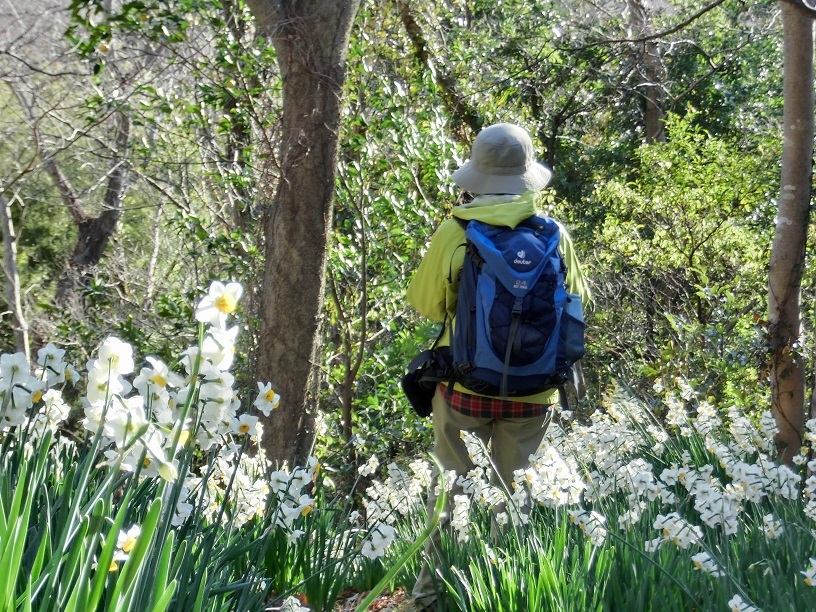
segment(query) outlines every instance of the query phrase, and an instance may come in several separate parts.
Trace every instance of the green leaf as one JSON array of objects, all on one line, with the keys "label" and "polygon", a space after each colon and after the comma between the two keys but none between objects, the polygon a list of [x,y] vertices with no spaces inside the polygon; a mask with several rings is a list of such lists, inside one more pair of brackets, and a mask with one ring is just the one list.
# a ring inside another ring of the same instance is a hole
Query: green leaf
[{"label": "green leaf", "polygon": [[161,499],[154,499],[140,527],[141,531],[136,544],[127,559],[114,588],[112,599],[112,604],[116,610],[127,610],[127,602],[133,597],[133,589],[137,581],[144,559],[151,546],[153,537],[161,510]]},{"label": "green leaf", "polygon": [[153,601],[159,601],[163,596],[166,591],[171,559],[173,551],[175,539],[175,534],[171,531],[168,535],[166,540],[161,545],[162,547],[160,551],[161,556],[157,565],[155,572],[153,597]]},{"label": "green leaf", "polygon": [[109,569],[112,562],[117,542],[117,538],[119,533],[122,528],[133,494],[133,489],[128,489],[124,497],[121,501],[119,509],[113,523],[104,541],[104,545],[98,559],[96,572],[93,578],[93,587],[88,605],[91,610],[97,609],[101,600],[109,573]]},{"label": "green leaf", "polygon": [[207,568],[204,568],[199,587],[193,607],[193,612],[202,612],[204,604],[207,582],[208,573]]},{"label": "green leaf", "polygon": [[161,612],[167,609],[175,592],[177,585],[175,578],[167,586],[162,595],[155,603],[150,612]]}]

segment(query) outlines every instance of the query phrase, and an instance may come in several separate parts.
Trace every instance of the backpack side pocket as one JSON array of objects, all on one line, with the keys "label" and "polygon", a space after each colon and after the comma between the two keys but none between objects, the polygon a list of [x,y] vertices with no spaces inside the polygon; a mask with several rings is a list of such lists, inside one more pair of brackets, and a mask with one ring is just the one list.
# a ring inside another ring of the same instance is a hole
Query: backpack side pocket
[{"label": "backpack side pocket", "polygon": [[560,343],[557,367],[560,371],[567,368],[584,356],[585,352],[585,342],[584,338],[585,326],[583,315],[583,307],[580,296],[576,294],[568,294],[561,318],[559,334]]}]

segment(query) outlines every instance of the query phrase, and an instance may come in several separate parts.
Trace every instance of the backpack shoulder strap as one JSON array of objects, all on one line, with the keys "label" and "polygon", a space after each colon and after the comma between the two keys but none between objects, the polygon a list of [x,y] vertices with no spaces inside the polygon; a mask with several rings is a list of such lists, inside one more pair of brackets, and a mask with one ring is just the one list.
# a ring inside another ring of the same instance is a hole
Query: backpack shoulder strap
[{"label": "backpack shoulder strap", "polygon": [[[452,251],[449,263],[449,271],[447,280],[449,284],[453,282],[453,259],[458,248],[464,248],[468,245],[466,241],[457,245]],[[431,350],[435,350],[438,344],[442,338],[450,320],[446,311],[444,320],[437,336],[432,345]],[[461,226],[463,230],[466,230],[469,222],[456,216],[451,217]]]},{"label": "backpack shoulder strap", "polygon": [[[459,244],[453,249],[449,263],[448,283],[452,283],[453,279],[453,259],[458,249],[467,247],[467,239]],[[460,226],[466,232],[469,222],[470,221],[459,218],[455,216],[451,216]]]},{"label": "backpack shoulder strap", "polygon": [[[555,220],[548,216],[534,215],[523,222],[525,224],[530,227],[534,228],[538,227],[543,228],[549,227],[554,229],[560,240],[561,234],[561,225]],[[566,279],[567,268],[564,256],[561,252],[560,246],[557,251],[561,266],[561,272]]]}]

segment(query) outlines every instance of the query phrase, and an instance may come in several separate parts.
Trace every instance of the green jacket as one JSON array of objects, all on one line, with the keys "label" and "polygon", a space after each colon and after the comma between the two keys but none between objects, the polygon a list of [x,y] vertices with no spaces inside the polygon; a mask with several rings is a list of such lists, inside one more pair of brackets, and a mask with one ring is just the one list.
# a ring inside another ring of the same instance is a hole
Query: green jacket
[{"label": "green jacket", "polygon": [[[458,292],[458,273],[464,263],[464,228],[454,219],[447,219],[438,228],[434,234],[428,249],[410,283],[407,293],[408,302],[420,313],[438,322],[450,321],[455,324],[454,317]],[[522,195],[480,196],[469,203],[454,208],[452,216],[465,220],[478,220],[490,224],[514,228],[524,220],[538,213],[536,206],[537,192],[528,192]],[[590,302],[591,294],[573,246],[572,241],[564,227],[559,224],[561,239],[559,247],[567,265],[567,284],[570,292],[579,294],[585,306]],[[550,390],[532,396],[513,398],[517,401],[545,404],[557,403],[558,390]],[[446,329],[438,346],[449,346],[449,330]],[[473,392],[456,385],[457,389],[469,393]]]}]

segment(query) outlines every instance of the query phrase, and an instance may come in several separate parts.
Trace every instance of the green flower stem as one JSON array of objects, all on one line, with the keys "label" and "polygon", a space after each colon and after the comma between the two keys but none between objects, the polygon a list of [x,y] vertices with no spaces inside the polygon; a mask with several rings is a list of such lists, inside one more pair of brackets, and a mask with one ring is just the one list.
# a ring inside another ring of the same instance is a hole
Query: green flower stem
[{"label": "green flower stem", "polygon": [[444,471],[437,458],[431,453],[431,457],[438,469],[440,494],[436,501],[433,513],[420,535],[398,559],[381,580],[375,586],[358,606],[354,612],[364,612],[390,583],[401,569],[423,546],[425,542],[437,528],[447,503],[447,493],[444,480]]}]

